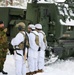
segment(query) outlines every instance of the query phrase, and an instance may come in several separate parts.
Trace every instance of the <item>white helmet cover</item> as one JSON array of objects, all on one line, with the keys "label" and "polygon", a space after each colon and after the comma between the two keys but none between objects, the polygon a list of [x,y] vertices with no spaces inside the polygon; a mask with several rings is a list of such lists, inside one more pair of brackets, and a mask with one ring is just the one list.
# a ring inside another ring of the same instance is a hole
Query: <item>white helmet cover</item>
[{"label": "white helmet cover", "polygon": [[37,24],[36,23],[35,28],[40,29],[42,29],[42,25],[41,24]]},{"label": "white helmet cover", "polygon": [[34,24],[30,24],[28,27],[32,29],[36,29],[35,28]]}]

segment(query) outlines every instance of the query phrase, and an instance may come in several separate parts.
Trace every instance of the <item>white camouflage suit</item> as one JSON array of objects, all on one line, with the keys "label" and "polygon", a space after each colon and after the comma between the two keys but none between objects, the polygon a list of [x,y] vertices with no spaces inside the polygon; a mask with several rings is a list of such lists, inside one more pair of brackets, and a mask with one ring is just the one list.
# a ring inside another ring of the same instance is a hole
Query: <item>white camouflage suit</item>
[{"label": "white camouflage suit", "polygon": [[[39,41],[40,51],[38,51],[38,70],[43,70],[44,68],[44,63],[45,51],[47,45],[46,36],[44,32],[42,30],[42,25],[40,24],[36,24],[35,27],[38,31],[39,35]],[[45,38],[45,43],[44,40],[44,36]]]},{"label": "white camouflage suit", "polygon": [[[25,61],[23,55],[23,51],[24,50],[17,50],[16,49],[17,53],[16,52],[15,53],[15,63],[16,75],[26,75],[26,66]],[[12,39],[11,44],[14,46],[19,45],[23,40],[24,42],[24,38],[23,34],[19,32],[16,36],[16,37]],[[21,57],[20,55],[16,54],[18,53],[22,55]],[[24,30],[23,33],[25,34]],[[18,47],[17,46],[17,48],[18,48]]]},{"label": "white camouflage suit", "polygon": [[[30,47],[28,51],[28,65],[29,65],[29,72],[34,72],[34,71],[37,71],[37,67],[38,65],[37,65],[37,58],[38,58],[38,48],[40,47],[36,44],[36,42],[35,42],[35,38],[36,37],[35,34],[38,35],[37,31],[31,31],[29,35],[29,44],[30,44]],[[32,32],[34,32],[32,33]],[[35,34],[34,33],[35,33]]]},{"label": "white camouflage suit", "polygon": [[45,55],[45,51],[47,44],[46,42],[45,44],[43,40],[44,36],[43,34],[46,34],[42,31],[43,30],[39,31],[39,39],[40,43],[39,41],[40,45],[40,49],[41,48],[39,52],[38,50],[38,68],[39,70],[44,69],[44,61]]}]

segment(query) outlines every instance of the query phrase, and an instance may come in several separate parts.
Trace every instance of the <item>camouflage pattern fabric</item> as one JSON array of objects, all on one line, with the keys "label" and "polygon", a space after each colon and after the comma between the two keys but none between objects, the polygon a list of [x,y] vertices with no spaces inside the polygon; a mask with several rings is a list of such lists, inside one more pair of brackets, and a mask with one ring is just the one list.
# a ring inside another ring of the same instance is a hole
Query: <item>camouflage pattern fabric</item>
[{"label": "camouflage pattern fabric", "polygon": [[5,62],[7,51],[8,45],[7,40],[6,31],[5,33],[3,29],[0,29],[0,71],[3,70],[4,60]]}]

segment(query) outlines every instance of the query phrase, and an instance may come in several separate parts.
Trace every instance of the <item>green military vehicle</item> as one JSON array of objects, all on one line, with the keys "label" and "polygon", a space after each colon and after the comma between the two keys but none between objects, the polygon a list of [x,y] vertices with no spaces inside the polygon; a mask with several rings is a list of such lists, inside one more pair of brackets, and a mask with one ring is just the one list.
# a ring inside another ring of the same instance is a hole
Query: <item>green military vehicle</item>
[{"label": "green military vehicle", "polygon": [[[32,3],[28,3],[27,6],[27,10],[18,8],[6,7],[0,7],[0,19],[4,21],[5,25],[5,27],[9,28],[8,29],[7,33],[9,44],[9,49],[12,50],[12,46],[10,44],[12,38],[16,35],[18,31],[16,27],[15,29],[15,25],[19,22],[21,21],[26,23],[27,26],[29,22],[30,23],[34,23],[34,24],[38,23],[42,24],[44,32],[46,33],[47,39],[48,44],[49,48],[52,47],[52,52],[53,50],[54,54],[59,56],[59,58],[64,58],[69,57],[74,55],[74,7],[73,5],[74,1],[72,0],[71,1],[67,0],[64,2],[60,2],[62,3],[58,2],[53,3],[47,2],[45,1],[44,3],[40,2],[40,3],[35,0],[33,0]],[[49,52],[46,52],[46,56],[49,56]]]},{"label": "green military vehicle", "polygon": [[[28,3],[27,7],[26,18],[26,19],[31,21],[35,24],[38,23],[42,24],[44,32],[46,33],[47,38],[48,46],[52,47],[54,49],[52,49],[56,56],[57,55],[58,55],[60,59],[61,58],[66,58],[74,55],[74,7],[72,2],[68,1],[63,2],[59,3],[61,2],[51,3],[44,1],[46,2],[42,3],[40,1],[40,3],[36,1],[31,2],[33,3]],[[49,57],[48,51],[47,54]]]}]

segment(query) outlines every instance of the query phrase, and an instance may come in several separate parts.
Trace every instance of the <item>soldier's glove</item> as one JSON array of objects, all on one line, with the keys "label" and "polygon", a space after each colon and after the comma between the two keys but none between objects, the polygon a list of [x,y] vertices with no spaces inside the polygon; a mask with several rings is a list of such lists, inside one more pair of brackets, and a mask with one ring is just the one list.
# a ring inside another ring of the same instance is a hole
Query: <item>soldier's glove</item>
[{"label": "soldier's glove", "polygon": [[42,49],[39,47],[38,51],[40,51]]}]

